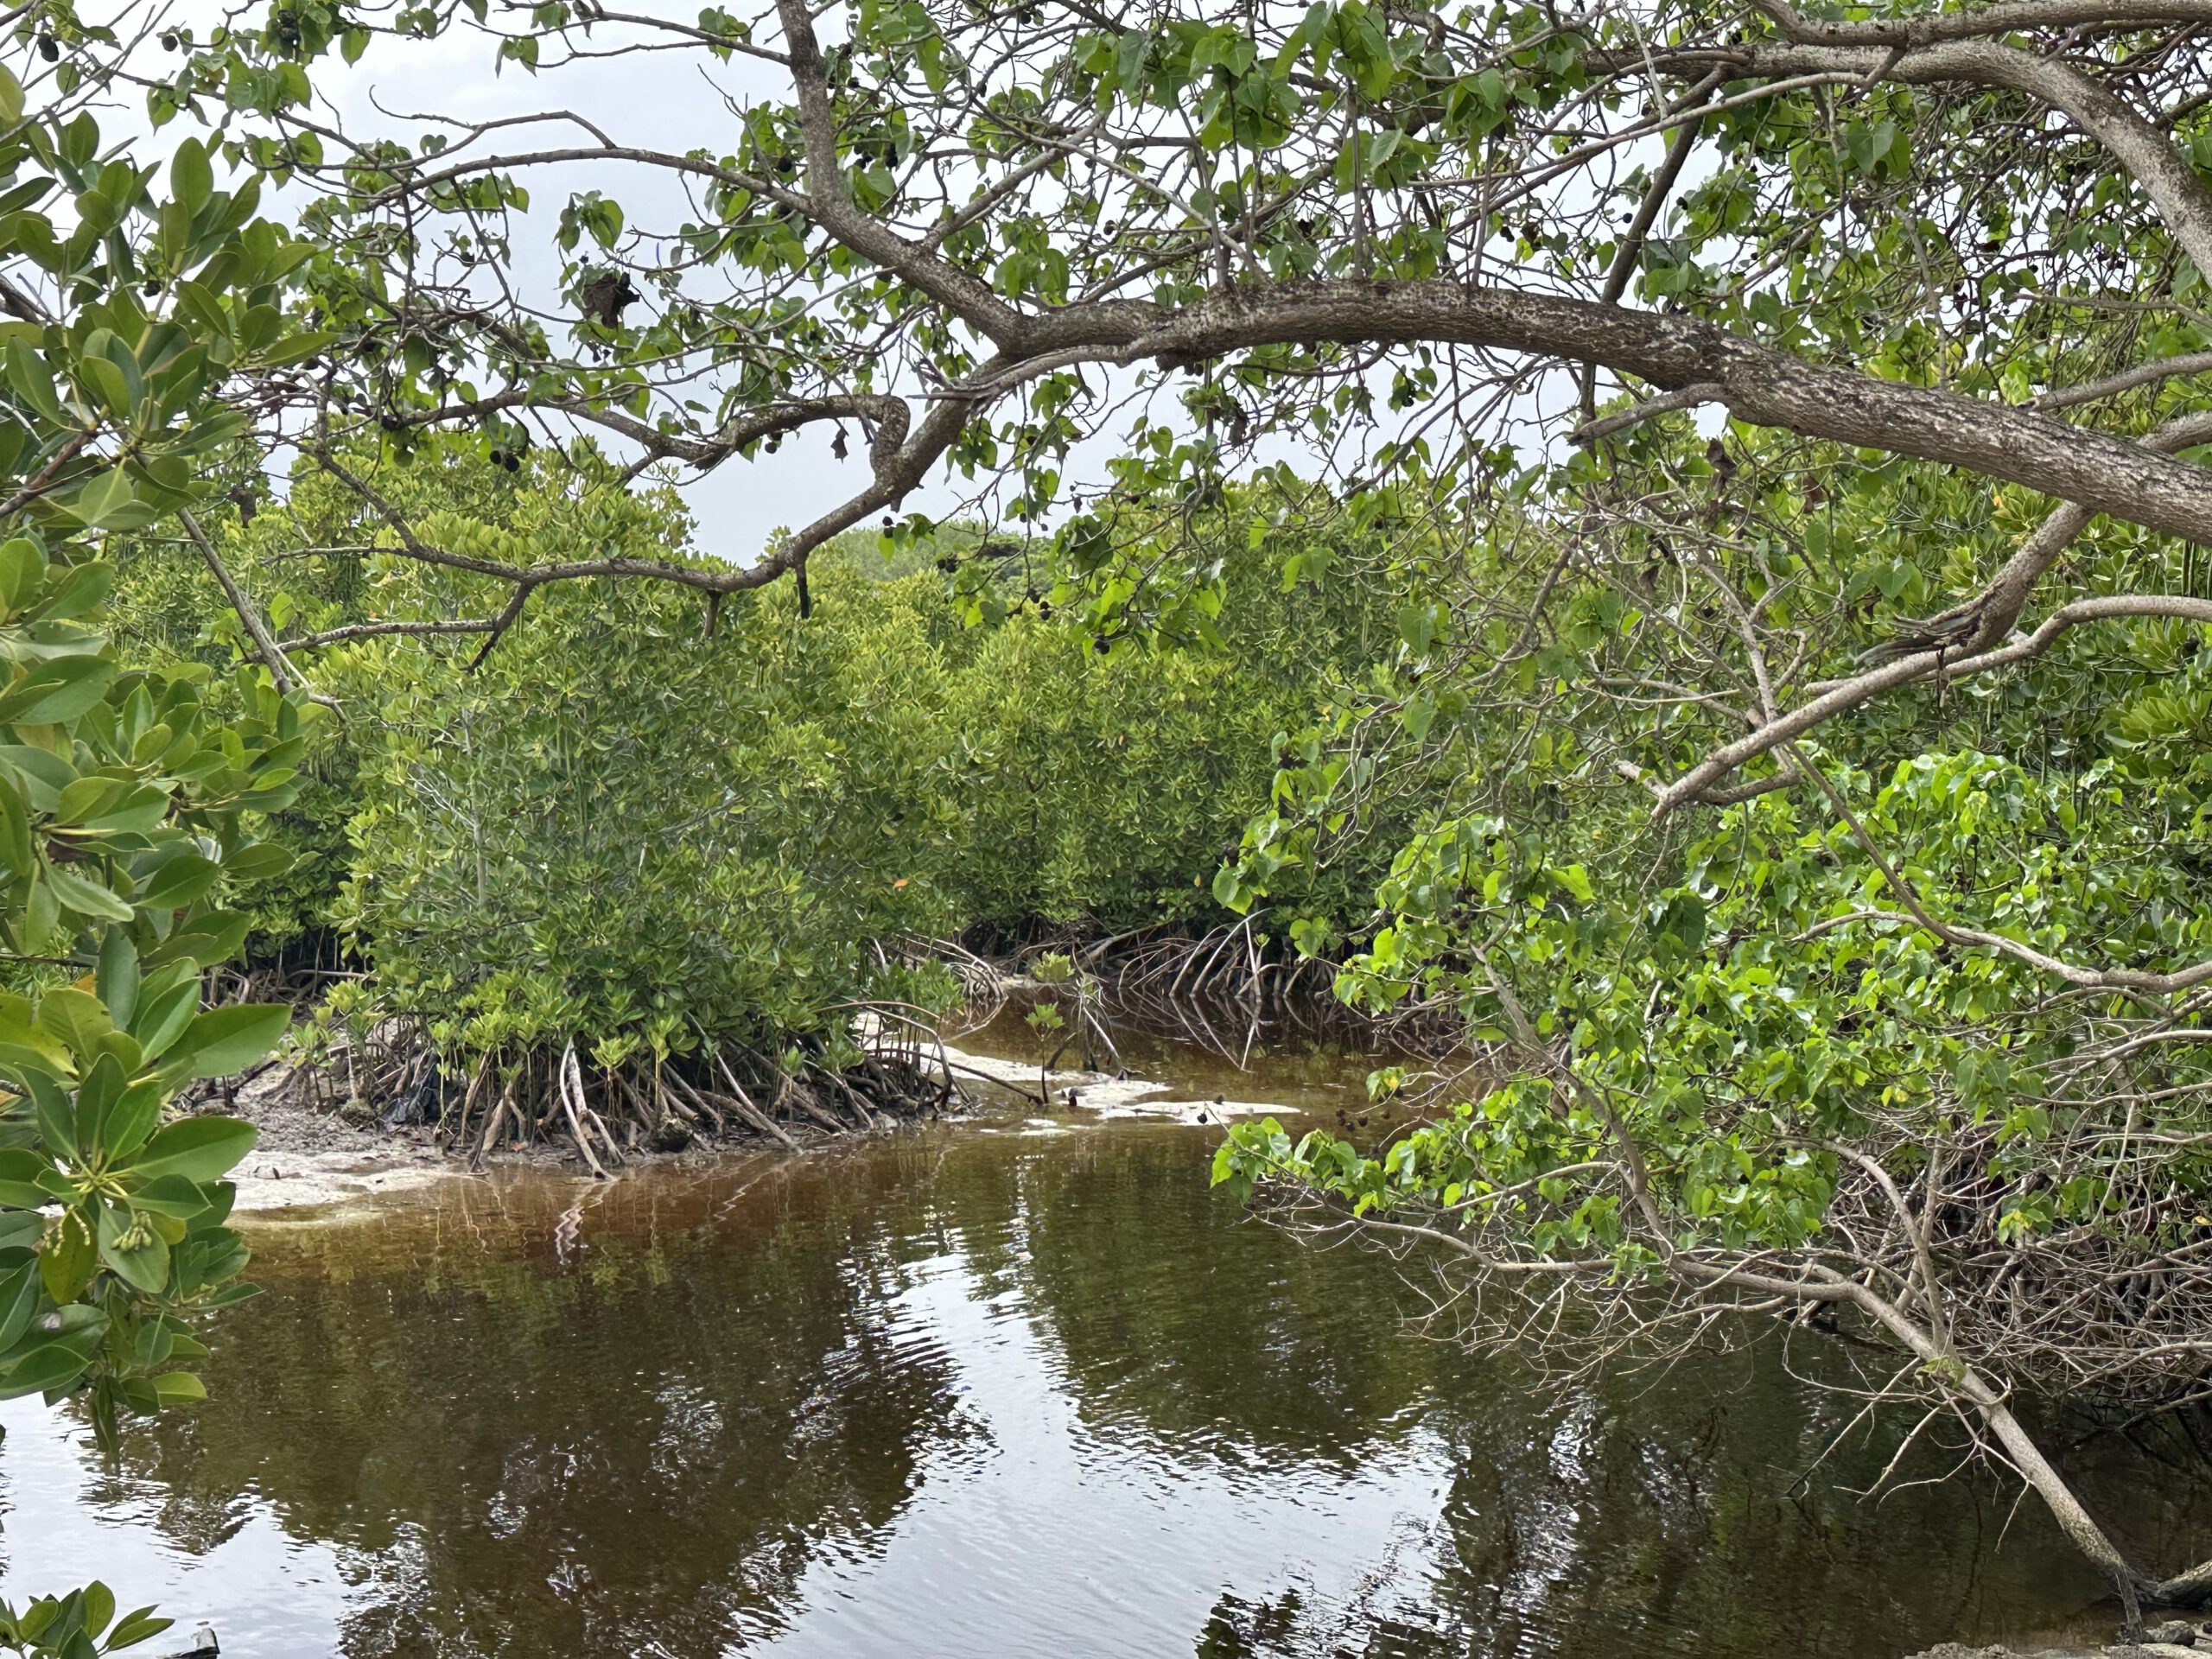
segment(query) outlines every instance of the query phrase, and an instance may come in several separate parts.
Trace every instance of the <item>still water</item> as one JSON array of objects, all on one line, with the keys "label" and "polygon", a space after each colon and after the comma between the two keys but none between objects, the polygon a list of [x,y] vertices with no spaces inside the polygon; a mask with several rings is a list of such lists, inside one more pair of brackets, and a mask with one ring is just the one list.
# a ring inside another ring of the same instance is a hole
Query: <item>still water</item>
[{"label": "still water", "polygon": [[[207,1406],[133,1433],[120,1470],[103,1469],[79,1425],[25,1402],[7,1406],[0,1477],[8,1593],[78,1581],[90,1563],[124,1599],[213,1624],[236,1659],[309,1656],[1834,1656],[1887,1659],[1932,1641],[2108,1630],[2096,1586],[2041,1516],[1986,1478],[1915,1485],[1874,1506],[1842,1494],[1880,1469],[1888,1444],[1849,1440],[1808,1485],[1797,1483],[1856,1407],[1802,1380],[1824,1357],[1775,1346],[1553,1395],[1521,1368],[1408,1336],[1408,1291],[1387,1261],[1300,1248],[1208,1192],[1204,1162],[1216,1130],[1124,1122],[1041,1128],[1009,1116],[807,1156],[651,1171],[598,1188],[534,1173],[451,1185],[382,1211],[255,1230],[257,1299],[222,1318]],[[1358,1101],[1349,1064],[1308,1059],[1279,1079],[1311,1109]],[[2196,1518],[2135,1503],[2130,1538],[2181,1554]],[[2154,1489],[2144,1472],[2119,1465],[2107,1494]],[[1225,1062],[1185,1058],[1204,1090]],[[1236,1092],[1268,1087],[1264,1056]]]}]

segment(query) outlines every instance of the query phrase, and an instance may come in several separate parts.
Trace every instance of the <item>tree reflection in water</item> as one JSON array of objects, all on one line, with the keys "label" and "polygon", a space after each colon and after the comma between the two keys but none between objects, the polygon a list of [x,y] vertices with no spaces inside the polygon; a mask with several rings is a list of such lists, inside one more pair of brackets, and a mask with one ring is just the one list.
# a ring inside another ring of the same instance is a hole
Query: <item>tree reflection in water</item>
[{"label": "tree reflection in water", "polygon": [[1118,1125],[1046,1137],[953,1129],[798,1160],[648,1174],[594,1191],[536,1177],[468,1186],[379,1217],[260,1233],[256,1274],[268,1294],[227,1315],[207,1375],[220,1408],[137,1433],[120,1478],[25,1484],[9,1449],[10,1567],[24,1573],[46,1543],[169,1528],[184,1554],[146,1596],[218,1622],[232,1655],[706,1655],[766,1647],[793,1655],[1072,1654],[1332,1655],[1892,1655],[1943,1637],[2023,1635],[2091,1610],[2098,1588],[2036,1510],[2006,1520],[2008,1495],[1971,1479],[1905,1489],[1877,1509],[1834,1494],[1880,1469],[1886,1445],[1850,1441],[1810,1497],[1791,1487],[1854,1408],[1792,1376],[1777,1347],[1548,1399],[1523,1376],[1407,1336],[1395,1268],[1373,1256],[1306,1249],[1208,1194],[1202,1132]]}]

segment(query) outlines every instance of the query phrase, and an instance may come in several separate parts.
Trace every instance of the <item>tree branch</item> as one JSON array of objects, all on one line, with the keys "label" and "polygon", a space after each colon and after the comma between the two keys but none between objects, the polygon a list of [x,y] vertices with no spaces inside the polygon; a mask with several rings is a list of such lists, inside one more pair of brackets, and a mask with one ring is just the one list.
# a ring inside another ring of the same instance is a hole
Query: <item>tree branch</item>
[{"label": "tree branch", "polygon": [[2139,387],[2176,378],[2212,372],[2212,352],[2177,356],[2142,364],[2097,381],[2062,390],[2045,392],[2028,401],[2026,407],[2047,411],[2097,401]]},{"label": "tree branch", "polygon": [[229,570],[196,517],[188,508],[179,509],[178,518],[222,589],[280,691],[289,692],[299,688],[300,679],[259,613]]},{"label": "tree branch", "polygon": [[[1656,793],[1660,813],[1691,803],[1714,804],[1710,786],[1727,772],[1885,691],[1939,673],[1947,682],[2037,655],[2062,633],[2082,622],[2120,616],[2177,615],[2194,618],[2203,601],[2153,596],[2108,596],[2082,601],[2060,608],[2026,639],[2000,646],[1995,642],[2009,633],[2038,580],[2086,526],[2093,515],[2084,507],[2068,503],[2048,517],[1976,598],[1916,626],[1924,632],[1953,634],[1955,644],[1914,651],[1848,680],[1815,683],[1813,701],[1715,750],[1688,774]],[[2164,452],[2212,442],[2212,411],[2183,417],[2150,435],[2144,447]]]},{"label": "tree branch", "polygon": [[1908,24],[1905,39],[1864,48],[1817,43],[1752,47],[1744,53],[1745,67],[1754,75],[1785,75],[1838,70],[1859,71],[1870,79],[1912,85],[1957,82],[2017,91],[2062,112],[2102,146],[2152,198],[2177,241],[2202,270],[2212,271],[2212,193],[2165,132],[2097,80],[2063,61],[1980,38],[1913,46]]}]

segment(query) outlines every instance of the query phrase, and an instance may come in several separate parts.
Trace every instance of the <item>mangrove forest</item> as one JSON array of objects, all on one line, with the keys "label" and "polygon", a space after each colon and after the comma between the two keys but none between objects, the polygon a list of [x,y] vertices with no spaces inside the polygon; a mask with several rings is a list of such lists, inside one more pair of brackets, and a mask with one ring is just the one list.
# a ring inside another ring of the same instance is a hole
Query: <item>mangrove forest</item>
[{"label": "mangrove forest", "polygon": [[28,0],[0,9],[0,1643],[19,1659],[660,1659],[1192,1655],[1193,1659],[1889,1659],[2212,1650],[2212,0],[766,0],[702,9],[620,0]]}]

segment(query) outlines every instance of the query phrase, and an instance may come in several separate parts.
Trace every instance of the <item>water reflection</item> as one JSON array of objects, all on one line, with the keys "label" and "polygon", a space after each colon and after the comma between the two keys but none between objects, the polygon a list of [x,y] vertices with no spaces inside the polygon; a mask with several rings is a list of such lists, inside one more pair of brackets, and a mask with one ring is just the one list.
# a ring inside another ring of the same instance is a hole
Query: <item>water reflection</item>
[{"label": "water reflection", "polygon": [[[948,1028],[948,1037],[969,1051],[1039,1065],[1057,1053],[1063,1067],[1089,1066],[1163,1080],[1163,1099],[1262,1101],[1322,1116],[1366,1110],[1368,1073],[1407,1057],[1379,1043],[1371,1027],[1314,1017],[1308,1008],[1279,1007],[1259,1012],[1236,1004],[1193,1001],[1184,1006],[1184,1023],[1172,1027],[1104,1004],[1096,1010],[1106,1041],[1075,1029],[1073,1009],[1058,994],[1022,989],[1010,995],[981,1024]],[[1062,1028],[1038,1030],[1026,1018],[1041,999],[1065,1010]]]},{"label": "water reflection", "polygon": [[1852,1408],[1794,1380],[1772,1351],[1592,1389],[1555,1403],[1517,1373],[1407,1338],[1389,1264],[1350,1252],[1313,1253],[1239,1217],[1204,1187],[1205,1132],[1122,1124],[1041,1137],[958,1128],[806,1160],[652,1175],[590,1191],[540,1177],[450,1189],[435,1201],[342,1224],[262,1232],[256,1273],[268,1294],[227,1315],[208,1374],[213,1404],[134,1435],[115,1476],[35,1405],[11,1405],[0,1470],[10,1589],[74,1578],[89,1555],[128,1596],[215,1621],[236,1656],[672,1655],[1289,1655],[1891,1656],[1934,1639],[2045,1631],[2094,1602],[2098,1589],[2039,1514],[2023,1510],[1999,1553],[2007,1496],[1968,1480],[1909,1490],[1875,1511],[1834,1492],[1879,1468],[1886,1446],[1853,1445],[1808,1496],[1790,1490]]}]

